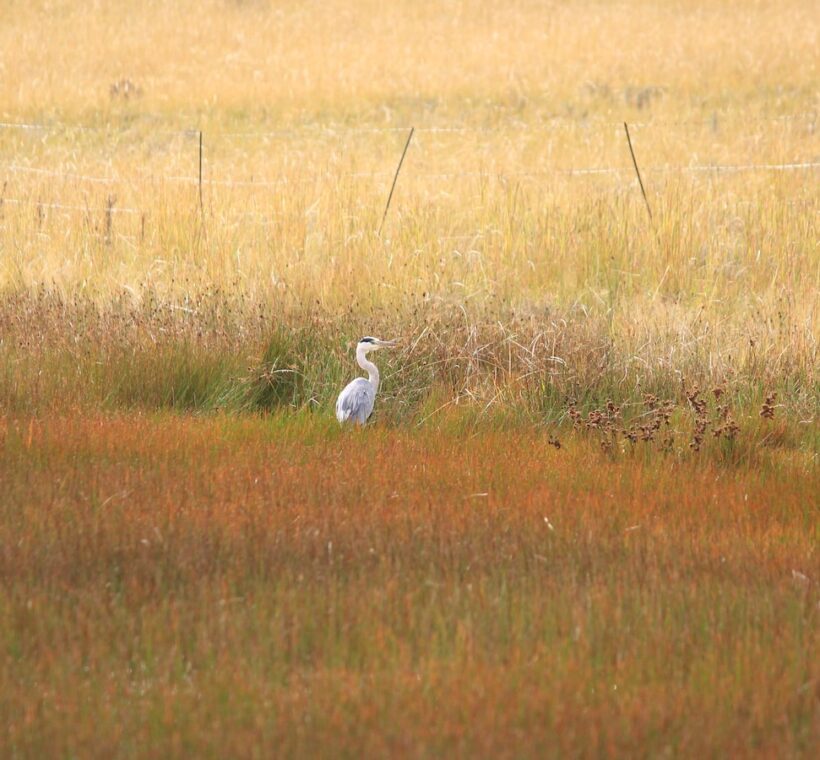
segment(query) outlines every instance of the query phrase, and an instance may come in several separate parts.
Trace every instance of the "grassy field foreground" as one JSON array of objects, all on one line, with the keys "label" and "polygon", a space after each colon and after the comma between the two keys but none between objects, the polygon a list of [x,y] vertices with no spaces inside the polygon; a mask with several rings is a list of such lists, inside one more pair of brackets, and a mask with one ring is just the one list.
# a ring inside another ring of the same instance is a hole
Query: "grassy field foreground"
[{"label": "grassy field foreground", "polygon": [[820,738],[817,704],[820,649],[818,632],[817,469],[762,458],[755,468],[735,468],[697,457],[667,468],[648,455],[613,461],[582,435],[569,435],[558,450],[536,431],[465,433],[443,427],[438,435],[379,427],[350,433],[308,414],[251,419],[124,415],[6,418],[0,424],[0,647],[0,755],[13,756],[230,756],[476,753],[495,756],[605,754],[808,755]]}]

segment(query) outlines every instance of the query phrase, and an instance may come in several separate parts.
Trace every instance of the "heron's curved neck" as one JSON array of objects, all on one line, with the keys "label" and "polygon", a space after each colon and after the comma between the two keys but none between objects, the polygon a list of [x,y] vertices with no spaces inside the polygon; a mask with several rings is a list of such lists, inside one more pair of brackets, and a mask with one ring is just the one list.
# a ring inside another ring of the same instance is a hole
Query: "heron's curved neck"
[{"label": "heron's curved neck", "polygon": [[372,362],[368,360],[365,349],[359,348],[356,354],[358,364],[363,369],[367,371],[368,375],[368,379],[376,392],[378,389],[380,379],[378,367]]}]

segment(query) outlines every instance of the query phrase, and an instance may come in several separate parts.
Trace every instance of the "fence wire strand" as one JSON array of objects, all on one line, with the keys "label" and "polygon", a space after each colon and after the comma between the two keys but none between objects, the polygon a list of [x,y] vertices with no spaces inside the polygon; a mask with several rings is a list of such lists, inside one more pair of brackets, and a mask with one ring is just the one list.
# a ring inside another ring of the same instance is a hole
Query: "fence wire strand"
[{"label": "fence wire strand", "polygon": [[[502,171],[412,172],[411,176],[418,179],[455,179],[462,178],[503,180],[512,178],[541,177],[575,177],[603,175],[618,176],[630,171],[628,166],[620,167],[601,167],[555,168],[533,171]],[[107,185],[164,182],[198,185],[200,180],[194,176],[153,174],[125,176],[107,176],[85,175],[70,171],[63,171],[12,164],[0,165],[0,171],[9,174],[33,174],[82,182]],[[229,187],[272,187],[280,185],[299,184],[324,179],[389,179],[390,173],[386,171],[341,171],[303,172],[302,178],[292,179],[287,177],[244,180],[230,177],[203,178],[202,186]],[[644,168],[647,173],[735,173],[753,171],[777,172],[804,171],[820,168],[820,161],[794,161],[783,163],[657,165]]]},{"label": "fence wire strand", "polygon": [[[515,122],[499,126],[448,124],[421,126],[416,129],[417,133],[438,134],[462,134],[479,133],[490,134],[510,132],[539,132],[564,126],[584,128],[597,127],[620,127],[624,121],[601,118],[578,118],[567,116],[556,116],[534,124]],[[214,131],[214,135],[219,137],[244,138],[306,137],[313,136],[334,138],[349,135],[407,133],[409,126],[383,125],[352,126],[341,124],[320,125],[263,130]],[[764,124],[790,123],[804,121],[814,126],[818,119],[818,113],[813,111],[767,116],[763,115],[751,116],[742,113],[731,112],[716,112],[711,118],[695,119],[666,119],[662,118],[630,122],[630,127],[641,129],[656,127],[696,126],[719,127],[720,122],[741,117],[745,123]],[[47,123],[25,122],[0,122],[0,130],[11,130],[49,132],[70,132],[116,133],[140,132],[140,126],[119,128],[111,125],[94,126],[54,121]],[[145,127],[151,134],[197,138],[200,128],[156,129]]]}]

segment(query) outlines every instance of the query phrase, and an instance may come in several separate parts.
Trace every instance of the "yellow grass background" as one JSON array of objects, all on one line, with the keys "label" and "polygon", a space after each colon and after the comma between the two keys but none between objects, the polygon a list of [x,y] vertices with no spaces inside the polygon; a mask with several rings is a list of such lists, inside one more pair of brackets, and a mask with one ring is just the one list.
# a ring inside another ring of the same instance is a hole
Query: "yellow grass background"
[{"label": "yellow grass background", "polygon": [[777,2],[594,2],[583,0],[563,3],[526,0],[501,4],[479,0],[405,3],[381,2],[236,2],[218,0],[132,3],[20,2],[6,0],[1,38],[3,82],[0,95],[3,110],[18,115],[101,116],[112,113],[108,84],[125,76],[144,88],[144,109],[169,115],[229,112],[282,114],[286,120],[363,115],[381,119],[419,115],[420,106],[468,121],[500,106],[544,114],[619,113],[614,103],[584,103],[584,86],[634,87],[664,86],[669,94],[658,115],[691,116],[716,108],[748,108],[748,115],[779,114],[816,105],[817,19],[813,4],[804,0]]},{"label": "yellow grass background", "polygon": [[[197,274],[221,283],[238,278],[247,289],[320,298],[331,307],[351,297],[373,300],[363,280],[385,284],[376,301],[397,289],[539,298],[588,296],[613,290],[613,278],[635,294],[703,295],[708,282],[725,298],[732,289],[768,297],[797,284],[802,307],[816,284],[816,171],[730,173],[729,177],[657,169],[714,163],[740,165],[816,160],[817,24],[811,3],[454,3],[148,3],[7,3],[0,35],[0,111],[6,121],[60,122],[50,131],[0,130],[6,198],[5,210],[3,283],[19,284],[54,279],[61,287],[92,286],[106,292],[143,281]],[[467,133],[419,133],[411,149],[384,240],[373,237],[405,134],[346,129],[468,127]],[[197,151],[196,139],[168,132],[187,128],[205,131],[206,181],[270,184],[206,187],[207,241],[195,231],[196,193]],[[620,121],[637,121],[635,143],[658,220],[650,232],[632,175]],[[567,177],[554,171],[594,167],[622,169],[618,175]],[[116,198],[114,220],[111,236],[99,234],[109,197]],[[128,79],[140,95],[112,96],[110,86]],[[76,175],[110,179],[107,183],[77,180]],[[27,173],[21,169],[53,170],[56,176]],[[76,125],[97,126],[100,131],[76,132]]]}]

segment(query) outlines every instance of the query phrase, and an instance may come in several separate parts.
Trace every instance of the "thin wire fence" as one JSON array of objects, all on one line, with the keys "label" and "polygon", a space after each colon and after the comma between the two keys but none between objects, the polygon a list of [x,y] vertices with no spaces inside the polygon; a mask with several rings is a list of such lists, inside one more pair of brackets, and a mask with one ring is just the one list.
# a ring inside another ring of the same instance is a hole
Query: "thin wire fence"
[{"label": "thin wire fence", "polygon": [[[536,123],[507,122],[502,126],[447,124],[416,127],[416,133],[439,134],[501,133],[513,131],[538,132],[553,128],[570,127],[580,128],[609,126],[620,128],[623,121],[594,117],[554,116]],[[320,136],[336,137],[356,134],[407,133],[411,126],[383,125],[354,126],[343,124],[324,124],[268,130],[258,130],[216,131],[219,137],[251,138],[296,137],[314,134]],[[657,119],[630,122],[630,127],[645,129],[654,127],[701,126],[717,128],[721,122],[739,117],[744,123],[767,124],[806,122],[810,129],[817,128],[818,112],[812,111],[775,115],[750,115],[731,112],[715,112],[710,118],[694,119]],[[108,125],[88,125],[54,121],[46,123],[24,122],[0,122],[0,130],[14,130],[48,132],[66,132],[125,133],[142,130],[144,125],[138,124],[133,128]],[[151,134],[196,138],[201,130],[192,128],[170,129],[150,129]]]},{"label": "thin wire fence", "polygon": [[[469,178],[486,179],[503,179],[521,177],[565,177],[603,175],[620,176],[631,172],[628,167],[583,167],[564,169],[557,168],[532,171],[495,171],[413,172],[413,177],[423,179]],[[198,185],[199,178],[194,176],[155,174],[122,176],[97,176],[11,164],[2,164],[0,171],[10,174],[33,174],[82,182],[111,185],[154,181]],[[659,165],[643,167],[644,171],[652,173],[730,173],[764,171],[775,172],[809,171],[820,168],[820,161],[795,161],[783,163],[775,163]],[[341,171],[303,172],[301,181],[286,177],[270,179],[244,180],[233,178],[203,178],[202,186],[243,187],[268,187],[324,179],[360,179],[373,178],[388,179],[393,175],[387,171]]]},{"label": "thin wire fence", "polygon": [[[0,164],[0,211],[4,204],[36,207],[39,213],[44,209],[115,214],[145,215],[147,211],[131,206],[118,206],[114,197],[110,195],[105,207],[62,202],[59,198],[15,197],[6,196],[9,177],[23,175],[110,187],[129,186],[136,189],[143,184],[167,183],[199,187],[201,196],[202,188],[237,188],[256,189],[306,185],[322,181],[376,181],[388,183],[394,173],[390,171],[332,170],[313,171],[300,169],[297,176],[266,177],[245,179],[231,176],[201,176],[147,172],[125,176],[89,174],[76,171],[11,162]],[[439,171],[411,168],[404,173],[417,181],[459,179],[503,182],[520,179],[538,180],[607,177],[622,179],[631,176],[632,170],[626,166],[587,166],[565,168],[551,167],[523,170],[487,170]],[[746,172],[768,172],[773,173],[812,172],[820,168],[820,156],[781,162],[660,164],[640,167],[645,174],[736,174]],[[530,132],[536,134],[553,127],[621,127],[623,123],[600,119],[576,119],[569,117],[557,117],[537,124],[509,123],[496,127],[452,125],[422,126],[414,131],[423,134],[502,134],[512,132]],[[335,140],[348,135],[407,133],[408,128],[395,126],[367,126],[324,125],[265,131],[215,132],[215,139],[327,137]],[[129,133],[129,127],[93,126],[56,122],[44,123],[0,122],[0,130],[73,133],[78,132],[121,135]],[[817,121],[817,112],[803,112],[794,114],[750,117],[743,115],[744,123],[770,124],[804,122],[812,135]],[[733,118],[739,115],[722,113],[705,120],[657,120],[630,123],[630,127],[645,128],[668,126],[716,126],[719,119]],[[201,138],[202,132],[196,129],[167,130],[150,128],[150,134],[168,135],[192,139]],[[226,218],[243,218],[255,215],[246,213],[228,214]]]}]

